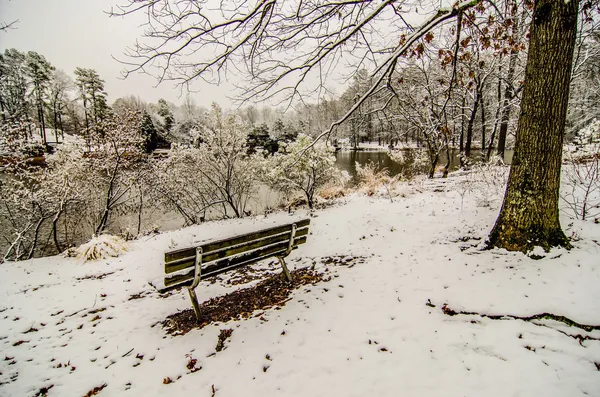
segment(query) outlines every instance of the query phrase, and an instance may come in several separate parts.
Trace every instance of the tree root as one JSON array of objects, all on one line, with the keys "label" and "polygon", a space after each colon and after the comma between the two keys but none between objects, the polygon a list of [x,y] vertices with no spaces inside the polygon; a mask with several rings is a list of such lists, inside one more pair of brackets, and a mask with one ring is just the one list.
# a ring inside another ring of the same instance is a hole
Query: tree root
[{"label": "tree root", "polygon": [[[441,308],[442,312],[448,316],[463,315],[474,315],[495,320],[501,320],[509,318],[530,322],[536,320],[548,319],[563,323],[567,325],[581,329],[587,332],[591,332],[595,330],[600,330],[600,325],[589,325],[576,322],[564,316],[552,314],[546,312],[529,316],[520,316],[508,314],[498,315],[493,315],[482,313],[462,311],[456,311],[450,308],[446,302]],[[586,335],[577,334],[573,335],[568,333],[543,324],[531,323],[535,325],[547,327],[579,341],[580,345],[583,345],[583,340],[595,340],[600,341],[600,338],[597,338]]]}]

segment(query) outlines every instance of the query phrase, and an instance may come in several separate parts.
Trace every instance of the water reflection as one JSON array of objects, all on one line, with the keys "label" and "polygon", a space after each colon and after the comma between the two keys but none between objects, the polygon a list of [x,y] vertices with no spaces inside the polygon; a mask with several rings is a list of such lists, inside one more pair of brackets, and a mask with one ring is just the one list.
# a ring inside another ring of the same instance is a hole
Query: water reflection
[{"label": "water reflection", "polygon": [[[402,162],[397,162],[391,159],[386,151],[372,151],[366,150],[364,151],[340,151],[336,152],[336,166],[342,170],[347,171],[352,178],[352,183],[355,184],[358,182],[357,177],[356,165],[357,161],[361,165],[365,165],[370,161],[377,165],[380,169],[385,167],[389,170],[391,177],[403,172],[404,168],[409,164]],[[450,171],[456,170],[460,167],[459,152],[456,148],[450,151]],[[506,150],[504,160],[506,164],[510,164],[512,160],[513,154],[513,150]],[[481,152],[474,150],[470,157],[474,160],[480,160],[482,156]],[[439,165],[445,165],[447,161],[447,155],[444,151],[440,156]],[[409,151],[415,149],[400,149],[404,151]],[[404,158],[409,158],[412,156],[404,156]]]}]

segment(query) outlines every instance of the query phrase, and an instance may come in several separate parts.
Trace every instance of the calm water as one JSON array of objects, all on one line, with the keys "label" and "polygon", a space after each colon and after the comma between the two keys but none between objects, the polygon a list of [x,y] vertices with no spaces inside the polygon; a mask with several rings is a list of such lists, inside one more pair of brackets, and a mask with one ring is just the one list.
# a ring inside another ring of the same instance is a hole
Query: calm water
[{"label": "calm water", "polygon": [[[367,150],[363,151],[340,151],[336,152],[336,163],[337,167],[349,173],[352,178],[353,183],[357,183],[356,163],[363,165],[372,162],[377,165],[379,169],[387,168],[392,176],[402,173],[403,169],[408,165],[405,163],[400,163],[392,160],[386,151],[372,151]],[[460,163],[458,155],[459,151],[455,149],[451,150],[450,171],[456,170],[460,167]],[[510,165],[513,154],[513,150],[506,150],[504,162]],[[446,165],[447,159],[446,151],[440,155],[438,166]],[[481,159],[481,152],[473,149],[471,158],[475,160]],[[408,151],[414,149],[402,149]]]}]

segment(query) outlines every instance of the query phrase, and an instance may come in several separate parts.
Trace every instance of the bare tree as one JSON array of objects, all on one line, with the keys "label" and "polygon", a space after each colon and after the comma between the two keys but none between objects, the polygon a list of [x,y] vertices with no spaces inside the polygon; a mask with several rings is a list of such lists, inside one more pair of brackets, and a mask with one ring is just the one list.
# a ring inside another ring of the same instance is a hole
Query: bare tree
[{"label": "bare tree", "polygon": [[4,32],[10,30],[10,29],[14,29],[16,28],[15,26],[19,21],[20,20],[15,20],[11,22],[0,22],[0,32]]},{"label": "bare tree", "polygon": [[[173,81],[181,85],[187,85],[197,79],[218,83],[230,67],[244,74],[247,82],[240,94],[240,101],[269,99],[291,102],[317,92],[341,59],[353,61],[360,69],[366,62],[373,67],[373,83],[342,118],[330,125],[323,135],[329,134],[378,90],[386,90],[396,69],[397,61],[431,29],[480,3],[480,0],[470,0],[457,3],[452,7],[438,9],[416,29],[405,21],[411,3],[386,0],[379,3],[365,0],[279,2],[275,0],[262,0],[254,3],[240,0],[222,3],[220,10],[211,9],[206,1],[186,0],[176,2],[151,0],[131,0],[113,11],[112,15],[117,16],[140,12],[146,13],[148,20],[145,41],[139,42],[127,52],[125,75],[138,71],[147,71],[154,65],[158,81]],[[376,28],[383,22],[391,31],[400,32],[392,42],[386,33]],[[315,78],[318,83],[305,89],[303,85]]]},{"label": "bare tree", "polygon": [[[248,83],[241,94],[240,100],[263,99],[295,100],[303,98],[302,85],[314,74],[322,81],[341,58],[352,60],[360,67],[366,64],[372,65],[372,84],[345,114],[318,136],[329,135],[373,95],[387,92],[392,101],[395,96],[391,83],[400,58],[410,51],[422,51],[423,44],[418,42],[435,27],[457,16],[469,15],[474,7],[481,9],[484,2],[475,0],[455,3],[452,7],[437,10],[416,29],[405,22],[406,8],[415,4],[390,0],[377,1],[315,1],[280,2],[273,0],[222,2],[220,12],[208,9],[206,1],[182,0],[174,3],[167,0],[129,0],[128,4],[115,11],[112,15],[122,15],[141,11],[146,12],[148,19],[147,39],[133,47],[129,53],[127,73],[146,70],[151,66],[159,67],[158,81],[172,80],[185,85],[198,78],[218,83],[229,67],[246,73]],[[490,245],[513,250],[529,250],[534,244],[547,248],[557,245],[570,246],[558,222],[558,194],[561,156],[578,12],[580,1],[535,0],[525,85],[517,135],[516,152],[501,213],[490,235]],[[377,23],[384,23],[394,32],[405,32],[396,35],[395,42],[390,42],[386,31],[379,32],[374,28]],[[585,5],[589,10],[595,2],[586,0]],[[500,15],[496,3],[487,2]]]},{"label": "bare tree", "polygon": [[66,111],[67,104],[69,101],[68,92],[75,87],[73,81],[66,73],[61,70],[55,70],[50,85],[50,102],[53,118],[53,124],[55,138],[55,142],[58,142],[58,131],[60,130],[63,139],[64,141],[64,131],[63,116]]}]

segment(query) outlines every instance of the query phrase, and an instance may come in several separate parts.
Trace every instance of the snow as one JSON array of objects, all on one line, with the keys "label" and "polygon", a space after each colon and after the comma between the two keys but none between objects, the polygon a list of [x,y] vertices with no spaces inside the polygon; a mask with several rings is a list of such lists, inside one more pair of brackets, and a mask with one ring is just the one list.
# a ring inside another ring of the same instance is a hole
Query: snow
[{"label": "snow", "polygon": [[[600,225],[568,218],[564,213],[562,223],[568,235],[575,235],[573,251],[553,250],[540,260],[502,250],[479,250],[496,217],[502,193],[488,200],[489,207],[478,207],[475,193],[462,198],[456,186],[461,176],[400,187],[405,197],[388,198],[355,194],[326,209],[314,212],[308,242],[292,253],[288,261],[290,268],[308,267],[316,260],[316,269],[333,275],[331,281],[300,288],[280,310],[266,310],[262,316],[210,326],[175,337],[166,335],[159,323],[168,315],[191,306],[184,290],[162,298],[147,282],[163,277],[163,252],[197,243],[289,222],[307,216],[305,211],[209,223],[143,238],[130,244],[129,251],[117,257],[79,264],[75,258],[53,257],[0,265],[0,347],[0,396],[30,396],[51,385],[48,396],[81,395],[106,383],[99,396],[153,396],[195,394],[229,396],[285,395],[290,396],[538,396],[600,396],[600,340],[585,340],[581,342],[563,333],[600,338],[600,331],[589,332],[554,321],[497,320],[473,315],[445,316],[440,307],[446,302],[453,310],[525,316],[546,312],[561,315],[583,324],[600,324],[600,275],[598,238]],[[201,302],[244,286],[202,282],[196,291]],[[220,329],[234,329],[226,349],[213,355]],[[322,262],[329,256],[366,259],[352,267]],[[192,356],[200,370],[193,373],[185,367]],[[162,384],[168,376],[174,383]]]},{"label": "snow", "polygon": [[117,236],[104,234],[99,236],[95,236],[88,242],[78,247],[74,250],[74,255],[83,262],[90,260],[105,259],[109,257],[117,257],[128,250],[128,245],[125,240]]}]

